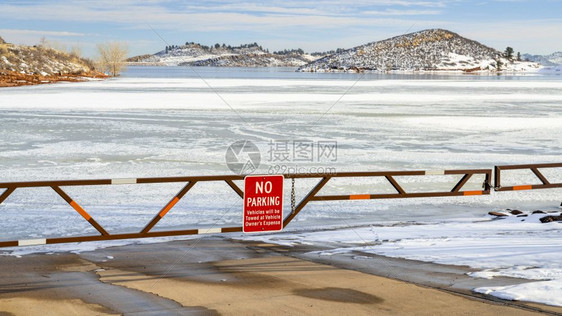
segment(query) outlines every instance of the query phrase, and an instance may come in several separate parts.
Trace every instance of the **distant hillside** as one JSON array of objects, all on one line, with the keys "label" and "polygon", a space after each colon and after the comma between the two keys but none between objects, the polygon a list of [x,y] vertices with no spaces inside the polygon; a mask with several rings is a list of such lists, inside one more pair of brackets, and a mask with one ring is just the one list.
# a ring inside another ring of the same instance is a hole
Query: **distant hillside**
[{"label": "distant hillside", "polygon": [[224,55],[197,61],[180,63],[180,66],[188,65],[195,66],[233,67],[299,67],[311,61],[301,55],[279,55],[268,53],[263,54],[261,53],[255,53],[251,54]]},{"label": "distant hillside", "polygon": [[270,53],[256,43],[237,46],[233,47],[229,45],[222,44],[222,45],[207,46],[196,43],[186,43],[185,45],[179,46],[168,46],[164,50],[152,55],[145,55],[129,58],[127,61],[131,63],[175,66],[179,65],[200,66],[233,67],[296,67],[304,65],[316,58],[299,50]]},{"label": "distant hillside", "polygon": [[9,44],[0,38],[0,86],[13,86],[54,82],[59,81],[81,81],[80,77],[103,77],[103,74],[95,72],[93,63],[80,57],[42,46],[28,46]]},{"label": "distant hillside", "polygon": [[555,66],[562,65],[562,52],[558,51],[560,52],[555,52],[549,55],[538,55],[524,54],[523,53],[522,58],[530,61],[537,62],[545,66]]},{"label": "distant hillside", "polygon": [[541,68],[538,64],[505,59],[501,52],[472,40],[467,39],[455,33],[441,29],[429,29],[362,45],[319,59],[301,67],[299,71],[362,71],[366,70],[381,71],[397,70],[402,71],[414,71],[418,70],[433,71],[464,71],[499,70],[517,71],[534,70]]},{"label": "distant hillside", "polygon": [[126,59],[126,62],[134,63],[139,62],[141,62],[153,56],[150,54],[146,54],[142,55],[136,56]]},{"label": "distant hillside", "polygon": [[14,71],[27,74],[39,74],[43,76],[57,74],[78,74],[91,72],[94,68],[92,63],[82,58],[49,48],[38,46],[23,46],[3,43],[0,47],[0,69]]}]

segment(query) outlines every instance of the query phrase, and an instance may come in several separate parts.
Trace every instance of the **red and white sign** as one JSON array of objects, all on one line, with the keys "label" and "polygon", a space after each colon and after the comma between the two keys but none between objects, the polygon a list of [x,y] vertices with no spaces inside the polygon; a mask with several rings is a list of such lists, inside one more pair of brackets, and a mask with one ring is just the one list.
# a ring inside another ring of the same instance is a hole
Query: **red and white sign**
[{"label": "red and white sign", "polygon": [[255,232],[278,231],[282,230],[283,224],[283,191],[284,175],[274,175],[272,176],[245,176],[245,182],[243,216],[243,232]]}]

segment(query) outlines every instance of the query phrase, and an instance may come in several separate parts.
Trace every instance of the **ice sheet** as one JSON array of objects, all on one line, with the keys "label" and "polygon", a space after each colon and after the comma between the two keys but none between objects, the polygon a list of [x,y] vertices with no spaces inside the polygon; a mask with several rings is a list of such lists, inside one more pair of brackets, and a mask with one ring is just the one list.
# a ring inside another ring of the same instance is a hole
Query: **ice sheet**
[{"label": "ice sheet", "polygon": [[551,305],[562,306],[562,302],[559,298],[562,293],[562,255],[559,246],[562,241],[562,224],[555,222],[544,224],[538,220],[547,214],[533,214],[526,217],[511,216],[501,219],[492,219],[491,215],[476,221],[472,219],[420,223],[403,222],[385,226],[359,227],[310,233],[304,232],[281,235],[270,234],[254,236],[248,235],[243,238],[290,246],[301,244],[316,244],[330,247],[332,250],[320,251],[318,255],[327,256],[339,253],[359,252],[452,265],[468,266],[482,271],[470,273],[472,277],[487,278],[502,276],[527,279],[534,281],[518,285],[499,287],[484,287],[475,289],[475,291],[496,296],[504,299],[540,302]]}]

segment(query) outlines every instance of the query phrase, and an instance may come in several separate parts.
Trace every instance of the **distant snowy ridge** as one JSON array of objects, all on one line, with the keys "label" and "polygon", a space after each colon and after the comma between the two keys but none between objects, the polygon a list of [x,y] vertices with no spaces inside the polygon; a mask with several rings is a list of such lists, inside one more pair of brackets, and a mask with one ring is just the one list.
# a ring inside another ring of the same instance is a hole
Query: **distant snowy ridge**
[{"label": "distant snowy ridge", "polygon": [[483,71],[537,71],[541,66],[537,63],[508,59],[499,51],[472,40],[463,37],[453,32],[441,29],[428,29],[362,45],[319,59],[299,68],[299,71],[321,72],[338,71],[460,71],[468,72]]},{"label": "distant snowy ridge", "polygon": [[179,46],[169,46],[164,50],[152,55],[145,55],[133,57],[127,60],[133,64],[150,64],[172,66],[204,66],[227,67],[296,67],[303,66],[316,58],[313,56],[299,52],[292,52],[285,54],[271,53],[264,49],[256,43],[243,45],[235,47],[227,46],[212,46],[210,47],[195,43],[186,43],[185,45]]},{"label": "distant snowy ridge", "polygon": [[298,67],[306,64],[311,60],[302,55],[280,55],[268,53],[264,54],[259,53],[257,54],[226,55],[190,62],[181,63],[178,65],[206,66],[225,67]]},{"label": "distant snowy ridge", "polygon": [[555,52],[549,55],[539,55],[523,54],[522,57],[523,59],[531,61],[540,63],[545,66],[557,66],[562,65],[562,51],[558,51],[560,52]]}]

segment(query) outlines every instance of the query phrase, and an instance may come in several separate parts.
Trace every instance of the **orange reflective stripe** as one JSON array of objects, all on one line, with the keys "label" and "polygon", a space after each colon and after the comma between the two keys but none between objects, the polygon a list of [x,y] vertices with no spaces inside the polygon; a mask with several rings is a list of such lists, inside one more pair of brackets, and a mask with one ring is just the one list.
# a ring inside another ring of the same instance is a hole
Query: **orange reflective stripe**
[{"label": "orange reflective stripe", "polygon": [[350,195],[349,199],[352,200],[369,199],[370,199],[371,196],[368,194],[365,194],[361,195]]},{"label": "orange reflective stripe", "polygon": [[162,218],[170,209],[174,207],[174,206],[179,200],[179,198],[178,197],[174,197],[159,214],[159,216]]},{"label": "orange reflective stripe", "polygon": [[463,195],[467,196],[468,195],[481,195],[483,194],[482,191],[465,191],[464,190]]},{"label": "orange reflective stripe", "polygon": [[79,205],[74,201],[71,201],[70,204],[77,212],[87,220],[89,221],[91,218],[91,216]]},{"label": "orange reflective stripe", "polygon": [[513,190],[530,190],[532,189],[532,185],[522,185],[518,186],[513,186]]}]

